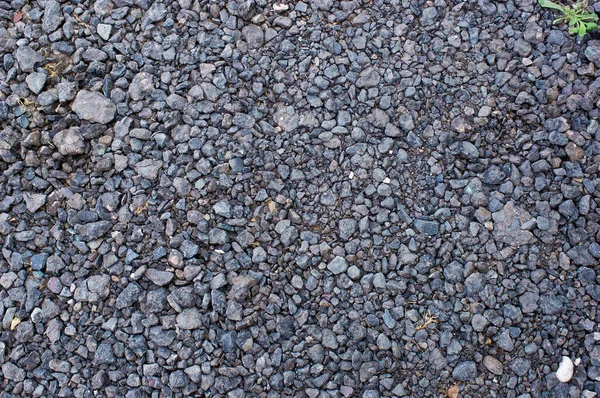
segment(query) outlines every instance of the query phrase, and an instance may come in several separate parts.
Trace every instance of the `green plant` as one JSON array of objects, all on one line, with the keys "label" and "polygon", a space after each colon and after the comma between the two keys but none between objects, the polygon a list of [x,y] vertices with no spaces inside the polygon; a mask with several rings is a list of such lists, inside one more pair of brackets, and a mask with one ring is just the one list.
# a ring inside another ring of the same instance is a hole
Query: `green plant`
[{"label": "green plant", "polygon": [[581,38],[588,32],[598,28],[598,15],[587,10],[587,1],[578,2],[570,6],[564,6],[548,0],[538,0],[540,6],[558,11],[562,13],[562,16],[554,20],[553,25],[562,22],[567,22],[569,27],[569,33],[573,34],[577,33]]}]

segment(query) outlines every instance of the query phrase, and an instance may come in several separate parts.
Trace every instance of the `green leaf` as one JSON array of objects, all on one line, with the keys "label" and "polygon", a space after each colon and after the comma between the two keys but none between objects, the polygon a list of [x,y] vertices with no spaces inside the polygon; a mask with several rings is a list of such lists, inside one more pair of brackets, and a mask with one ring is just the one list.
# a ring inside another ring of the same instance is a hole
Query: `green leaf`
[{"label": "green leaf", "polygon": [[591,31],[597,28],[598,26],[598,24],[594,22],[582,22],[582,24],[586,26],[586,31]]},{"label": "green leaf", "polygon": [[586,25],[584,24],[580,24],[578,30],[578,34],[580,37],[584,37],[587,32]]},{"label": "green leaf", "polygon": [[555,25],[562,22],[567,22],[567,19],[564,17],[560,17],[558,18],[557,18],[553,21],[553,25]]},{"label": "green leaf", "polygon": [[568,30],[568,31],[570,34],[574,34],[578,32],[578,28],[575,26],[570,26]]},{"label": "green leaf", "polygon": [[541,7],[558,10],[558,11],[562,11],[565,9],[562,6],[549,0],[538,0],[538,2]]}]

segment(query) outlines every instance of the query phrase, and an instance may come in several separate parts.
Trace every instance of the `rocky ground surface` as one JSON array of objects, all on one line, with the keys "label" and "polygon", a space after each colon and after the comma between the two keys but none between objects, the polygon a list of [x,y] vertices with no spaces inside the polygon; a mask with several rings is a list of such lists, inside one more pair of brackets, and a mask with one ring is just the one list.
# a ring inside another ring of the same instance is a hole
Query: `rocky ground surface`
[{"label": "rocky ground surface", "polygon": [[[600,259],[600,127],[600,43],[597,36],[571,37],[564,26],[552,26],[553,14],[532,0],[486,1],[322,0],[275,3],[264,1],[0,0],[0,391],[0,397],[389,397],[547,397],[595,397],[600,395],[599,263]],[[563,355],[576,362],[574,377],[562,384],[555,375]]]}]

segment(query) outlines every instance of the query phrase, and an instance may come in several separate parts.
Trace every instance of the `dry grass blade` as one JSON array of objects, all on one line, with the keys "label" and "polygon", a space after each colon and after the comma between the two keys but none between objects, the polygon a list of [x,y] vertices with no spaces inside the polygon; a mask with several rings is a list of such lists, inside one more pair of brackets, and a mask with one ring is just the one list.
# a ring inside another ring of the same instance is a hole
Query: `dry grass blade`
[{"label": "dry grass blade", "polygon": [[30,112],[34,110],[35,108],[35,102],[30,100],[26,98],[18,98],[17,103],[28,112]]},{"label": "dry grass blade", "polygon": [[62,61],[58,61],[60,62],[52,62],[45,65],[43,67],[48,73],[50,77],[55,78],[59,76],[59,65],[60,67]]},{"label": "dry grass blade", "polygon": [[447,397],[450,398],[458,398],[459,389],[458,385],[455,384],[447,389],[446,394]]},{"label": "dry grass blade", "polygon": [[415,328],[417,331],[420,330],[427,328],[431,323],[436,323],[438,319],[438,317],[437,316],[433,316],[428,313],[427,314],[421,324],[417,325]]}]

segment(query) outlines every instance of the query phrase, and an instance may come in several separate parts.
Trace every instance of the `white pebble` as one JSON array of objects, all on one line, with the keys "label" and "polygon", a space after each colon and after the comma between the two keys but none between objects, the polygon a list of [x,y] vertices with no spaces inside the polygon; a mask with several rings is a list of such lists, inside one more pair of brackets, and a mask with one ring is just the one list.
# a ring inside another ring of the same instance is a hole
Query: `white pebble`
[{"label": "white pebble", "polygon": [[286,4],[282,3],[277,3],[273,5],[274,11],[279,12],[287,11],[289,8],[290,7]]},{"label": "white pebble", "polygon": [[573,376],[574,370],[574,365],[569,357],[563,356],[560,364],[556,372],[556,377],[560,382],[565,383],[569,382]]}]

